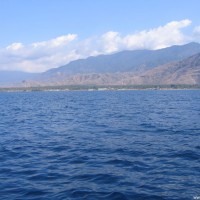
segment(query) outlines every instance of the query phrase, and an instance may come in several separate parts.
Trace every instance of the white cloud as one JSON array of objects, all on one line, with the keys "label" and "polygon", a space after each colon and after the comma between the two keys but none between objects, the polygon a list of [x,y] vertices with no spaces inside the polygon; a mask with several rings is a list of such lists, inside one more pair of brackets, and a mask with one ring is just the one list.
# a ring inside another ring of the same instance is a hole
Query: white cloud
[{"label": "white cloud", "polygon": [[77,35],[75,34],[69,34],[67,35],[61,36],[51,40],[47,41],[39,42],[31,44],[31,46],[35,47],[33,48],[38,48],[43,47],[52,48],[64,46],[66,45],[77,38]]},{"label": "white cloud", "polygon": [[107,53],[111,53],[119,50],[119,46],[122,40],[122,38],[121,38],[119,33],[118,32],[114,32],[110,31],[111,32],[106,32],[108,33],[103,34],[101,38],[104,45],[104,52]]},{"label": "white cloud", "polygon": [[74,54],[72,48],[70,50],[70,43],[73,43],[77,39],[77,35],[73,34],[70,34],[62,36],[46,41],[38,42],[27,45],[23,45],[22,43],[14,43],[8,46],[4,49],[0,49],[0,70],[17,70],[31,72],[40,72],[45,71],[53,67],[57,67],[70,61],[79,58],[78,56]]},{"label": "white cloud", "polygon": [[[118,32],[110,31],[102,35],[93,37],[87,38],[83,40],[79,40],[76,34],[70,34],[61,36],[47,41],[37,42],[30,44],[26,45],[21,43],[14,43],[10,45],[3,49],[0,49],[0,70],[19,70],[33,72],[39,72],[47,70],[51,68],[60,66],[65,64],[73,60],[81,58],[85,58],[89,56],[95,56],[101,54],[107,54],[123,50],[146,49],[157,49],[166,47],[177,44],[183,44],[189,42],[190,38],[182,32],[182,28],[189,26],[191,23],[191,21],[187,19],[180,21],[173,21],[163,26],[126,35],[122,35]],[[195,30],[196,33],[200,33],[200,27],[196,27]]]},{"label": "white cloud", "polygon": [[200,34],[200,26],[198,26],[194,28],[194,33],[196,34]]},{"label": "white cloud", "polygon": [[185,42],[187,38],[186,37],[180,30],[182,28],[186,27],[191,24],[191,20],[184,20],[180,21],[174,21],[169,23],[164,26],[149,30],[145,30],[134,34],[130,34],[123,37],[118,33],[114,32],[109,32],[106,34],[104,34],[104,41],[106,45],[106,49],[112,50],[114,51],[122,49],[157,49],[167,47],[176,44],[181,44]]},{"label": "white cloud", "polygon": [[200,26],[196,26],[193,31],[193,38],[195,38],[195,41],[200,42]]},{"label": "white cloud", "polygon": [[23,48],[23,44],[21,43],[14,43],[6,47],[7,50],[15,51]]}]

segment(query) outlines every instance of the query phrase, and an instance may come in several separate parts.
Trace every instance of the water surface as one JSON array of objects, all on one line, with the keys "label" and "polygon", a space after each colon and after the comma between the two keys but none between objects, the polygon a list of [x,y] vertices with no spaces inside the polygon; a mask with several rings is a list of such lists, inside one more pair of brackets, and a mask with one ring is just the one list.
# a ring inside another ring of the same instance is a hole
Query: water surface
[{"label": "water surface", "polygon": [[39,199],[51,200],[58,199],[131,199],[153,199],[192,199],[196,196],[200,196],[200,90],[186,91],[104,91],[46,92],[14,93],[0,93],[0,200],[26,199]]}]

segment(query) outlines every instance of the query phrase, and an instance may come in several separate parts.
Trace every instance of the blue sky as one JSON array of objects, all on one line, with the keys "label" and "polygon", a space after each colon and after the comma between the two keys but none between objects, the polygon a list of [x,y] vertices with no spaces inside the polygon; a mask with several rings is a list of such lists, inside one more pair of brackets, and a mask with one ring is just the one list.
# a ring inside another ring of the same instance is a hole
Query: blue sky
[{"label": "blue sky", "polygon": [[0,70],[44,71],[52,67],[57,67],[76,59],[95,55],[111,53],[127,49],[156,49],[165,47],[176,44],[183,44],[192,41],[200,42],[200,16],[199,12],[200,4],[200,0],[101,0],[0,0],[0,25],[1,29],[0,34]]}]

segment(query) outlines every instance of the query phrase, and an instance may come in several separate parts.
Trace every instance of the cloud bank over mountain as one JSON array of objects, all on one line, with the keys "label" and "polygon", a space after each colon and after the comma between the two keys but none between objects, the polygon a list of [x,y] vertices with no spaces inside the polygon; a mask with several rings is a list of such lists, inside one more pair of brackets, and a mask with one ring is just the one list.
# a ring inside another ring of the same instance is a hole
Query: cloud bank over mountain
[{"label": "cloud bank over mountain", "polygon": [[147,49],[158,49],[168,47],[168,46],[184,44],[191,41],[200,41],[200,27],[195,27],[193,33],[189,34],[185,34],[182,29],[188,27],[192,22],[188,19],[178,21],[172,21],[163,26],[157,27],[149,30],[145,30],[125,35],[114,31],[110,31],[98,36],[94,36],[84,39],[79,39],[78,34],[69,34],[61,36],[45,41],[35,42],[31,44],[25,44],[18,42],[11,44],[4,48],[0,49],[0,70],[15,70],[31,72],[42,72],[54,67],[57,67],[68,63],[71,61],[81,58],[103,54],[109,54],[115,52],[124,50]]}]

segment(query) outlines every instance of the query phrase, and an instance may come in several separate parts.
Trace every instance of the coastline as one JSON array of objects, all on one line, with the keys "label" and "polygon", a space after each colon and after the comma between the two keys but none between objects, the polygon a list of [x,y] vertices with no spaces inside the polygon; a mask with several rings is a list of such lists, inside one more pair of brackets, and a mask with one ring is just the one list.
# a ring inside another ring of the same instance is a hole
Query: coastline
[{"label": "coastline", "polygon": [[169,85],[109,85],[105,86],[97,85],[73,85],[53,86],[48,86],[28,87],[5,87],[0,88],[0,92],[38,92],[43,91],[43,92],[47,91],[47,92],[71,91],[114,91],[133,90],[200,90],[200,85],[180,85],[173,84]]}]

